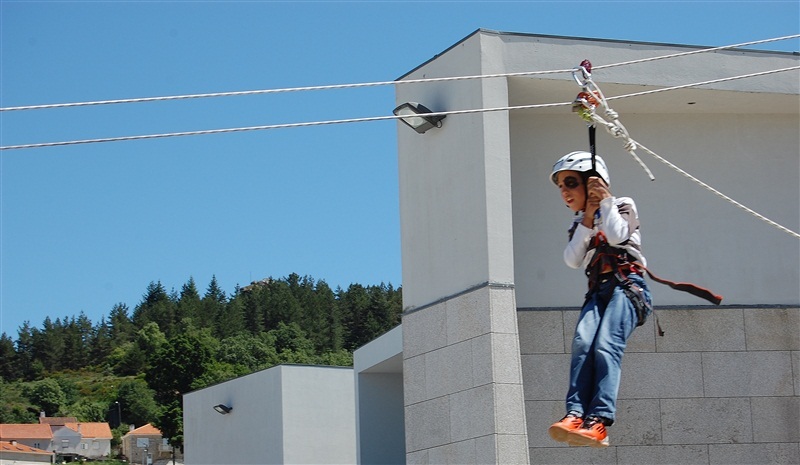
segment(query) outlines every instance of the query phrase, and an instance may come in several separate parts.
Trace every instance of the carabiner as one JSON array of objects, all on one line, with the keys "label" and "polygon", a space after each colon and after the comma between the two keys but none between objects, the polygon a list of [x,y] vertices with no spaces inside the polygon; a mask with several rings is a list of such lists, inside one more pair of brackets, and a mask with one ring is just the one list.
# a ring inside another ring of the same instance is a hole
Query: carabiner
[{"label": "carabiner", "polygon": [[[591,63],[587,58],[581,62],[579,66],[573,69],[572,74],[573,78],[580,87],[585,87],[591,78],[591,73],[592,67]],[[581,72],[582,79],[578,77],[577,73]]]},{"label": "carabiner", "polygon": [[[573,78],[577,84],[583,88],[587,86],[588,83],[591,78],[591,74],[582,65],[573,69],[572,74]],[[578,78],[578,73],[581,73],[582,78]]]}]

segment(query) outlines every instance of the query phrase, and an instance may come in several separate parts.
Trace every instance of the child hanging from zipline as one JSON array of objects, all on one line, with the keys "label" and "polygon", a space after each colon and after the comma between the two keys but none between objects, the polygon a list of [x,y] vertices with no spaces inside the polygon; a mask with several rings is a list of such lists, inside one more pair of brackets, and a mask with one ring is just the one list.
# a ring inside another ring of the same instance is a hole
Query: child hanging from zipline
[{"label": "child hanging from zipline", "polygon": [[[721,303],[723,297],[692,283],[668,281],[652,274],[642,253],[638,214],[634,201],[626,197],[615,198],[611,193],[609,172],[603,159],[595,154],[595,123],[602,123],[614,136],[626,138],[626,149],[653,180],[654,176],[634,152],[637,146],[618,119],[618,114],[608,107],[605,97],[591,78],[591,63],[586,59],[573,72],[573,77],[582,88],[572,107],[589,125],[590,152],[577,151],[567,154],[556,162],[550,175],[551,181],[559,188],[564,202],[575,214],[564,256],[565,263],[572,268],[584,268],[588,279],[588,288],[575,330],[571,351],[570,379],[566,399],[566,416],[549,427],[548,433],[554,440],[571,444],[606,448],[609,444],[606,428],[615,422],[617,397],[621,375],[621,362],[628,339],[636,327],[642,325],[653,310],[650,292],[644,280],[645,273],[655,281],[680,291],[687,292],[717,305]],[[605,114],[613,119],[612,124],[597,116],[595,109],[599,106],[605,109]],[[659,335],[664,334],[656,318]]]},{"label": "child hanging from zipline", "polygon": [[633,200],[625,197],[615,198],[609,190],[610,178],[604,160],[587,152],[573,152],[563,157],[554,165],[550,180],[560,189],[562,199],[575,215],[569,234],[569,242],[564,252],[564,259],[569,268],[585,268],[589,281],[585,301],[579,316],[573,339],[569,386],[566,398],[566,416],[549,428],[549,434],[554,440],[571,444],[604,447],[609,445],[606,428],[615,421],[617,395],[620,382],[622,356],[628,339],[636,327],[642,324],[652,310],[651,296],[643,277],[646,261],[642,251],[637,209]]}]

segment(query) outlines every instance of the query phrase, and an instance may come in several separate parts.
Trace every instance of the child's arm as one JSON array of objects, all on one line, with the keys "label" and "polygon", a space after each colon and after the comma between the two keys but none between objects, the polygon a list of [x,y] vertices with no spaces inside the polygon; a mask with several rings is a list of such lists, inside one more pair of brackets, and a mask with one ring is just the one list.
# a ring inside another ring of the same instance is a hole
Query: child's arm
[{"label": "child's arm", "polygon": [[639,226],[637,214],[635,206],[631,199],[621,199],[623,203],[617,207],[615,198],[612,197],[603,199],[600,203],[600,213],[603,220],[601,227],[610,245],[618,245],[629,240]]},{"label": "child's arm", "polygon": [[564,261],[570,268],[579,269],[583,264],[585,255],[589,247],[590,241],[593,234],[593,230],[584,226],[583,224],[578,224],[567,246],[564,251]]}]

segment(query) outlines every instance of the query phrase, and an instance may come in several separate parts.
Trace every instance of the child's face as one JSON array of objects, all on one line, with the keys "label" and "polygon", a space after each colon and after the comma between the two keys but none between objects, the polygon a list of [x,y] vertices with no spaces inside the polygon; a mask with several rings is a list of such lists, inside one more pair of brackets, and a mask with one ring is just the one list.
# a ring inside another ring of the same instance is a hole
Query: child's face
[{"label": "child's face", "polygon": [[581,173],[574,171],[562,171],[557,174],[557,184],[560,190],[562,198],[567,206],[574,212],[583,211],[585,207],[586,199],[586,192],[582,178]]}]

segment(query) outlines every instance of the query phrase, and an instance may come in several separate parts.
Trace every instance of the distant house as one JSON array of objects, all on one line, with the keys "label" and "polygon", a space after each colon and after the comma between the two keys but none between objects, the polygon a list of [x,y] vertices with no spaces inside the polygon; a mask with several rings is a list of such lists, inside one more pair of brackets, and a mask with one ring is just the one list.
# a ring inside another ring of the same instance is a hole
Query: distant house
[{"label": "distant house", "polygon": [[78,457],[78,448],[81,441],[81,435],[75,430],[63,425],[48,425],[52,430],[52,450],[61,456],[74,457]]},{"label": "distant house", "polygon": [[55,460],[55,455],[53,452],[33,447],[20,443],[15,440],[9,441],[2,440],[0,443],[0,465],[27,465],[29,464],[34,465],[43,463],[52,464]]},{"label": "distant house", "polygon": [[93,422],[85,423],[71,422],[64,424],[65,427],[78,433],[80,437],[79,443],[76,450],[76,455],[92,459],[96,458],[107,457],[111,455],[111,441],[113,437],[110,427],[108,423]]},{"label": "distant house", "polygon": [[[172,458],[173,448],[163,436],[159,429],[148,423],[146,425],[133,429],[122,437],[122,453],[130,463],[152,463],[153,461]],[[180,451],[176,451],[176,457],[181,457]]]},{"label": "distant house", "polygon": [[[0,424],[0,441],[13,442],[33,448],[53,452],[61,456],[93,459],[107,457],[111,455],[111,443],[112,435],[110,427],[107,423],[92,422],[82,423],[71,417],[40,417],[40,424]],[[5,454],[1,457],[5,459]]]},{"label": "distant house", "polygon": [[0,441],[11,442],[15,442],[32,448],[44,450],[53,450],[52,444],[53,434],[50,425],[44,424],[0,424]]}]

